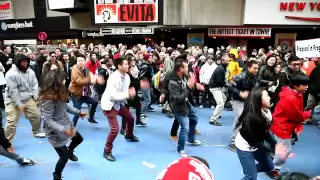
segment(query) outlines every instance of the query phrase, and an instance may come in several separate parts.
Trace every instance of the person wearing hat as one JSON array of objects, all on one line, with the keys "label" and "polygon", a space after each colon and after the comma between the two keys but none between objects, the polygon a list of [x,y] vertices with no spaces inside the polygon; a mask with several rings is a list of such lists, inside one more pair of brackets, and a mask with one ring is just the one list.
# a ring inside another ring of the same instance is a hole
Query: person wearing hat
[{"label": "person wearing hat", "polygon": [[38,96],[38,82],[35,74],[33,70],[29,68],[30,60],[28,57],[22,54],[17,54],[14,59],[14,63],[11,69],[7,73],[5,78],[6,78],[5,100],[6,108],[5,110],[7,122],[5,128],[5,134],[7,138],[11,143],[16,133],[17,124],[20,117],[20,112],[25,113],[27,118],[30,122],[32,126],[33,136],[40,138],[44,138],[45,134],[41,130],[40,116],[40,112],[37,104]]}]

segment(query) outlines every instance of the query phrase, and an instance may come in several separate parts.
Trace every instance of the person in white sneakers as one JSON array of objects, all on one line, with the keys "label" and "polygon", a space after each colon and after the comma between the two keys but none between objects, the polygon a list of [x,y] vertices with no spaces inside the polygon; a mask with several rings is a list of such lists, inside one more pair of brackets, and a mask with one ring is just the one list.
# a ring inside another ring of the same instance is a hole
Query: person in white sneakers
[{"label": "person in white sneakers", "polygon": [[5,79],[6,77],[5,102],[5,110],[7,122],[5,128],[5,135],[10,143],[13,139],[16,133],[17,124],[20,117],[20,112],[25,112],[26,118],[30,121],[32,128],[33,136],[39,138],[44,138],[45,134],[41,131],[40,112],[37,104],[38,96],[38,82],[35,74],[33,70],[29,66],[30,62],[30,58],[22,54],[17,54],[14,59],[14,63],[12,67],[6,74]]}]

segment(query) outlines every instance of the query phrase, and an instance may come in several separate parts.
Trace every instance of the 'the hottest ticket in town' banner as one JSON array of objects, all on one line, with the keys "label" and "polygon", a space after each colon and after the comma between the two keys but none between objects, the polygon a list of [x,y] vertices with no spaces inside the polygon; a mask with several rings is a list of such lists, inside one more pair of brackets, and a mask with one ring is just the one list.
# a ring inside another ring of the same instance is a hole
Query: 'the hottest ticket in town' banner
[{"label": "'the hottest ticket in town' banner", "polygon": [[271,36],[271,27],[248,27],[242,26],[240,27],[209,27],[208,32],[208,36],[211,37],[233,37],[252,38],[270,38]]},{"label": "'the hottest ticket in town' banner", "polygon": [[296,55],[300,58],[308,57],[306,58],[320,57],[320,38],[318,38],[316,39],[305,40],[297,41],[295,43]]},{"label": "'the hottest ticket in town' banner", "polygon": [[114,24],[121,23],[158,23],[158,4],[157,0],[135,0],[134,3],[129,3],[133,1],[123,0],[117,1],[117,3],[112,3],[115,1],[99,0],[94,0],[95,16],[95,24],[111,24],[116,23]]}]

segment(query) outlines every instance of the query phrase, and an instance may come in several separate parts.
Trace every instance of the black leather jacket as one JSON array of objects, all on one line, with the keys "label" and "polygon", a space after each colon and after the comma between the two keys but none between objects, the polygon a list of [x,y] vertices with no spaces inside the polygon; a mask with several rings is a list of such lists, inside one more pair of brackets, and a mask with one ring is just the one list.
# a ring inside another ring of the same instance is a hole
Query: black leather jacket
[{"label": "black leather jacket", "polygon": [[244,101],[240,96],[240,92],[243,91],[251,91],[254,87],[257,81],[257,78],[250,73],[248,72],[242,72],[242,73],[234,77],[230,84],[229,85],[229,92],[231,96],[232,99],[235,100]]}]

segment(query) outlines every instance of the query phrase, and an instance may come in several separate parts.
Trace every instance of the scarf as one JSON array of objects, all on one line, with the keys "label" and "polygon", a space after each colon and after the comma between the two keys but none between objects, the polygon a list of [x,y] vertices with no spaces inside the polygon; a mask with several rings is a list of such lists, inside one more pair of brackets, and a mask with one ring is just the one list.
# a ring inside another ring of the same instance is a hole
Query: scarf
[{"label": "scarf", "polygon": [[134,79],[138,79],[139,74],[139,70],[138,70],[137,66],[132,66],[130,69],[130,73]]}]

